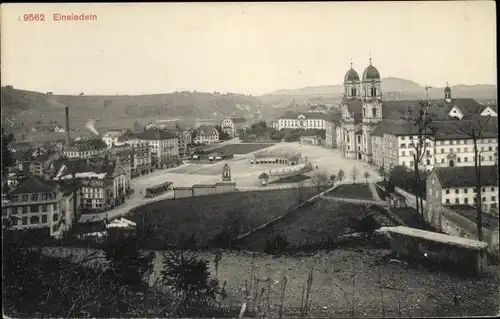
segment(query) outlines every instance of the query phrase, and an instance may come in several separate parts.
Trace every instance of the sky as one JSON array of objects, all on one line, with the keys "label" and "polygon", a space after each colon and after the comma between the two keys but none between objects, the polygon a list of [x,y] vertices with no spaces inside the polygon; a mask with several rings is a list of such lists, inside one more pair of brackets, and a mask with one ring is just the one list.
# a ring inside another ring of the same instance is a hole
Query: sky
[{"label": "sky", "polygon": [[[186,90],[204,92],[228,92],[260,95],[280,89],[292,89],[310,86],[341,84],[351,62],[360,75],[369,63],[369,58],[383,77],[398,77],[437,87],[462,84],[496,84],[496,10],[494,1],[398,2],[385,2],[182,3],[52,4],[2,4],[1,23],[1,85],[12,85],[16,88],[61,94],[152,94]],[[96,14],[96,21],[53,21],[53,14]],[[43,14],[46,21],[24,21],[24,14]]]}]

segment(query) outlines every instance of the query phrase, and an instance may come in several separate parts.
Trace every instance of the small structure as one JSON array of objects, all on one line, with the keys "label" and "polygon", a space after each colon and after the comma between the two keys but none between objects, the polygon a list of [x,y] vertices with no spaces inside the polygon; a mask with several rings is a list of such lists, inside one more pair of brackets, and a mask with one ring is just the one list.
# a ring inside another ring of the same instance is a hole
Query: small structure
[{"label": "small structure", "polygon": [[302,135],[300,139],[300,144],[319,145],[321,145],[321,137],[320,137],[316,135]]},{"label": "small structure", "polygon": [[164,183],[147,188],[146,187],[146,192],[145,197],[148,198],[154,197],[162,194],[172,189],[172,182],[164,182]]},{"label": "small structure", "polygon": [[222,181],[231,181],[231,171],[229,166],[227,163],[223,165],[222,172]]},{"label": "small structure", "polygon": [[397,193],[390,193],[387,197],[386,199],[390,207],[395,208],[407,207],[406,199],[404,196]]},{"label": "small structure", "polygon": [[391,245],[392,251],[407,259],[420,262],[429,262],[447,267],[468,274],[480,275],[487,264],[487,254],[486,252],[488,244],[484,242],[453,236],[401,226],[395,227],[383,227],[376,231],[381,232],[385,232],[389,234],[391,238]]}]

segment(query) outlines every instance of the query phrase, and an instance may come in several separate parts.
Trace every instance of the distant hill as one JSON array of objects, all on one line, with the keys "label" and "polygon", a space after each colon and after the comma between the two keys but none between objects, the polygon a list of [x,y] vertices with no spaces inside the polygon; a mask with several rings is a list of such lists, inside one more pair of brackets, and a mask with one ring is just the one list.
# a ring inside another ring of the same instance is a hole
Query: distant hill
[{"label": "distant hill", "polygon": [[257,97],[246,95],[229,93],[225,94],[196,92],[177,92],[165,94],[143,95],[92,96],[80,95],[76,96],[68,95],[55,95],[16,89],[9,86],[1,88],[2,100],[2,124],[6,118],[17,124],[24,122],[23,126],[27,127],[33,122],[40,120],[44,122],[55,121],[61,125],[64,121],[64,106],[68,105],[70,109],[71,127],[83,129],[86,122],[90,119],[96,119],[96,128],[127,127],[132,127],[135,121],[142,123],[154,120],[180,118],[191,123],[197,118],[219,118],[231,115],[236,112],[246,115],[253,115],[262,109],[262,103]]},{"label": "distant hill", "polygon": [[[285,89],[272,92],[259,97],[264,103],[288,103],[291,98],[295,98],[316,97],[321,96],[332,99],[336,98],[340,99],[343,93],[344,88],[342,84],[337,85],[329,85],[308,87],[290,90]],[[394,77],[382,78],[382,91],[386,99],[422,99],[426,97],[424,87],[412,81]],[[452,96],[461,98],[488,99],[496,99],[497,88],[496,85],[458,85],[451,86],[452,92]],[[444,87],[434,87],[429,90],[429,98],[439,98],[443,97]]]}]

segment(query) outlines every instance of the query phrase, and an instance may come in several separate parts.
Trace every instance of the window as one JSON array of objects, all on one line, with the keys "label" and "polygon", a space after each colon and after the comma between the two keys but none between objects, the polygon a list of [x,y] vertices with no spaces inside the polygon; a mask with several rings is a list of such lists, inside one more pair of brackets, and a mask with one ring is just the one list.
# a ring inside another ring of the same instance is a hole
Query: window
[{"label": "window", "polygon": [[58,207],[58,204],[57,203],[53,203],[53,211],[57,211]]},{"label": "window", "polygon": [[482,197],[482,202],[486,202],[486,197]]},{"label": "window", "polygon": [[441,153],[444,153],[444,149],[442,148],[440,149]]},{"label": "window", "polygon": [[495,188],[492,187],[490,190],[493,192],[495,191]]},{"label": "window", "polygon": [[455,204],[460,204],[460,202],[459,198],[456,198],[455,200]]},{"label": "window", "polygon": [[406,148],[406,144],[402,144],[401,143],[400,148]]},{"label": "window", "polygon": [[48,205],[47,204],[43,204],[42,207],[42,212],[47,212]]},{"label": "window", "polygon": [[59,215],[56,213],[54,214],[53,215],[53,222],[57,222],[58,220]]},{"label": "window", "polygon": [[38,199],[38,194],[32,194],[31,197],[31,201],[37,201]]},{"label": "window", "polygon": [[28,212],[28,206],[22,206],[22,214],[27,214]]},{"label": "window", "polygon": [[426,161],[426,165],[430,165],[431,163],[431,162],[428,158]]},{"label": "window", "polygon": [[455,194],[459,194],[459,190],[457,188],[455,191]]},{"label": "window", "polygon": [[403,154],[400,156],[406,156],[406,152],[404,151],[403,150],[401,154]]},{"label": "window", "polygon": [[467,194],[468,193],[468,189],[464,189],[463,192],[463,193]]},{"label": "window", "polygon": [[477,193],[475,188],[473,188],[473,193]]},{"label": "window", "polygon": [[[401,140],[405,140],[405,136],[401,136]],[[411,140],[411,137],[410,138]]]},{"label": "window", "polygon": [[35,213],[39,212],[39,205],[30,205],[30,211],[31,213]]},{"label": "window", "polygon": [[30,219],[30,224],[38,224],[40,222],[39,217],[40,216],[31,216]]},{"label": "window", "polygon": [[482,151],[484,151],[484,147],[482,145],[481,150]]},{"label": "window", "polygon": [[491,156],[489,156],[489,161],[492,161],[493,159],[493,157]]},{"label": "window", "polygon": [[47,224],[47,215],[42,215],[41,218],[41,222],[45,224],[46,222]]},{"label": "window", "polygon": [[439,145],[443,145],[443,141],[439,141],[438,145],[439,143]]},{"label": "window", "polygon": [[406,166],[406,165],[405,161],[402,161],[402,166]]},{"label": "window", "polygon": [[464,198],[464,204],[468,204],[468,198]]},{"label": "window", "polygon": [[464,157],[464,162],[468,162],[468,158],[466,157]]},{"label": "window", "polygon": [[445,203],[446,201],[446,204],[450,204],[450,199],[446,199]]},{"label": "window", "polygon": [[28,218],[26,217],[22,217],[22,225],[27,225],[28,223]]},{"label": "window", "polygon": [[496,201],[496,197],[495,196],[491,196],[491,201]]},{"label": "window", "polygon": [[457,157],[457,162],[461,163],[459,162],[461,162],[461,158],[459,157]]},{"label": "window", "polygon": [[482,190],[482,192],[486,192],[485,188],[482,188],[481,192]]},{"label": "window", "polygon": [[488,149],[488,151],[492,151],[492,146],[489,146]]},{"label": "window", "polygon": [[449,189],[446,189],[445,193],[448,194],[450,193]]},{"label": "window", "polygon": [[454,141],[452,140],[450,140],[450,145],[453,145],[454,143]]},{"label": "window", "polygon": [[441,164],[444,164],[445,160],[443,157],[441,160]]},{"label": "window", "polygon": [[22,195],[22,201],[28,201],[28,195]]},{"label": "window", "polygon": [[468,148],[466,146],[464,149],[464,152],[468,152]]},{"label": "window", "polygon": [[457,153],[460,153],[461,152],[461,148],[457,148]]}]

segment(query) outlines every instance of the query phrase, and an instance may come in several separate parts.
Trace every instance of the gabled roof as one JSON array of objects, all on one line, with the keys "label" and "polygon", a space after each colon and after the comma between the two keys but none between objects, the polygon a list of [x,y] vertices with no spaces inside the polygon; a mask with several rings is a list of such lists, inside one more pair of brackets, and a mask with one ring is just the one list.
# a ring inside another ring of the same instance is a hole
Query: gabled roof
[{"label": "gabled roof", "polygon": [[296,119],[301,115],[302,115],[306,118],[304,119],[326,119],[326,118],[325,114],[320,113],[308,112],[301,113],[291,112],[287,112],[282,116],[281,115],[280,119]]},{"label": "gabled roof", "polygon": [[89,139],[73,141],[66,150],[85,151],[100,149],[103,149],[107,148],[107,144],[100,138],[93,138]]},{"label": "gabled roof", "polygon": [[231,120],[235,123],[243,123],[247,121],[245,120],[247,119],[238,117],[236,118],[232,118]]},{"label": "gabled roof", "polygon": [[216,126],[208,125],[202,125],[196,129],[197,136],[198,135],[210,135],[214,133],[214,130],[217,131],[215,127]]},{"label": "gabled roof", "polygon": [[[476,180],[475,166],[466,166],[464,167],[437,167],[433,169],[443,189],[444,188],[473,187],[475,186]],[[481,169],[481,182],[484,187],[498,186],[498,170],[496,166],[483,166]]]},{"label": "gabled roof", "polygon": [[32,176],[22,182],[16,187],[11,191],[11,194],[17,194],[38,193],[42,193],[55,192],[57,189],[57,183],[51,180],[44,180],[37,176]]}]

